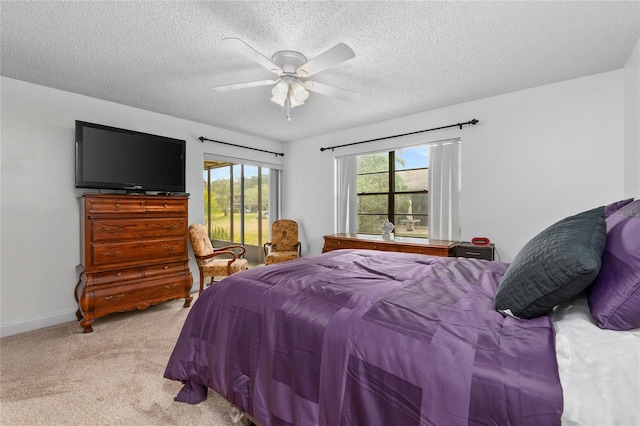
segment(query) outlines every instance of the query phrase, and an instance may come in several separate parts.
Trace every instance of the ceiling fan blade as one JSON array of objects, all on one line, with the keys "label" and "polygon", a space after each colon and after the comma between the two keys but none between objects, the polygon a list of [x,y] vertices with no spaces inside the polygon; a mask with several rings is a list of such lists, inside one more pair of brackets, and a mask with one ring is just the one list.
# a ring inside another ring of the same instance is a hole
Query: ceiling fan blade
[{"label": "ceiling fan blade", "polygon": [[309,77],[328,68],[335,66],[356,56],[355,55],[354,51],[344,43],[338,43],[338,44],[311,60],[305,63],[305,64],[298,68],[297,72],[300,77]]},{"label": "ceiling fan blade", "polygon": [[359,98],[359,93],[353,91],[332,86],[316,82],[310,81],[304,81],[304,86],[307,90],[325,95],[339,98],[348,102],[353,102]]},{"label": "ceiling fan blade", "polygon": [[225,85],[213,87],[213,89],[220,92],[224,92],[228,91],[260,86],[271,85],[275,84],[280,80],[261,80],[259,81],[247,82],[228,85]]},{"label": "ceiling fan blade", "polygon": [[255,61],[265,68],[274,73],[279,75],[284,72],[282,69],[243,41],[237,38],[224,38],[223,40],[237,51],[251,59]]}]

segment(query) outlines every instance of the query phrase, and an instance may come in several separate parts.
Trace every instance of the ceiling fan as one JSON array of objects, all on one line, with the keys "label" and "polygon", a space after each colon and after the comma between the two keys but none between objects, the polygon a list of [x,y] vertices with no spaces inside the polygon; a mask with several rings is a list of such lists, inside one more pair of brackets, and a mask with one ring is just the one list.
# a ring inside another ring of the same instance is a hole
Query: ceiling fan
[{"label": "ceiling fan", "polygon": [[353,50],[343,43],[339,43],[308,62],[305,56],[298,52],[285,50],[277,52],[269,59],[238,38],[226,38],[222,39],[237,51],[251,59],[278,76],[276,79],[247,82],[214,87],[214,90],[221,92],[268,85],[273,85],[271,102],[272,101],[286,108],[286,119],[291,120],[290,108],[302,105],[309,98],[309,92],[313,92],[336,97],[349,102],[355,101],[360,95],[356,92],[308,80],[311,76],[355,57]]}]

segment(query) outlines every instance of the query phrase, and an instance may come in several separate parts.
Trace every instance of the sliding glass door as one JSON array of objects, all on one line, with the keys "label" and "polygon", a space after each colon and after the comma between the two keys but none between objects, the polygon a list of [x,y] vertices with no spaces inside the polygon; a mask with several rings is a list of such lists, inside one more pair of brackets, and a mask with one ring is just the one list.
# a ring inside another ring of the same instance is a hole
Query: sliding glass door
[{"label": "sliding glass door", "polygon": [[270,209],[270,182],[274,179],[273,174],[278,174],[279,170],[271,169],[259,166],[212,160],[205,160],[204,167],[204,208],[205,226],[215,248],[233,243],[243,245],[247,250],[246,257],[251,264],[259,264],[264,262],[263,245],[269,239]]}]

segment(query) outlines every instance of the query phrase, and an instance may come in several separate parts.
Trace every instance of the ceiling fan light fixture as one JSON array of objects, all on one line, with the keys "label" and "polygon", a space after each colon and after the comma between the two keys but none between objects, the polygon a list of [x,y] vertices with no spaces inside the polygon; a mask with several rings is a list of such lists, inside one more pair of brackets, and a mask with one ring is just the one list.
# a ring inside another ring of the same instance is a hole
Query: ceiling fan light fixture
[{"label": "ceiling fan light fixture", "polygon": [[296,100],[293,96],[290,96],[289,99],[290,104],[292,108],[295,107],[302,105],[306,104],[305,103],[304,101],[300,101]]},{"label": "ceiling fan light fixture", "polygon": [[270,100],[275,103],[279,105],[284,107],[285,106],[285,102],[286,98],[284,99],[279,99],[274,96]]},{"label": "ceiling fan light fixture", "polygon": [[284,102],[287,97],[289,93],[289,85],[286,81],[282,80],[279,82],[273,87],[272,92],[273,98],[277,99],[279,101]]},{"label": "ceiling fan light fixture", "polygon": [[309,93],[302,84],[298,81],[295,82],[295,83],[291,85],[291,94],[292,100],[294,100],[300,103],[304,103],[309,97]]}]

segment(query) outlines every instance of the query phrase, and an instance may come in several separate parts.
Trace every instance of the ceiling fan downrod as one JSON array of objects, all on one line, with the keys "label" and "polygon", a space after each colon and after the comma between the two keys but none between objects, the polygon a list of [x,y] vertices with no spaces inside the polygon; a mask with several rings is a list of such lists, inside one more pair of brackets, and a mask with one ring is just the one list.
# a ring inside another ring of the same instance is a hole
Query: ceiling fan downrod
[{"label": "ceiling fan downrod", "polygon": [[287,99],[285,101],[285,105],[286,113],[285,117],[290,123],[291,119],[291,102],[288,96]]}]

